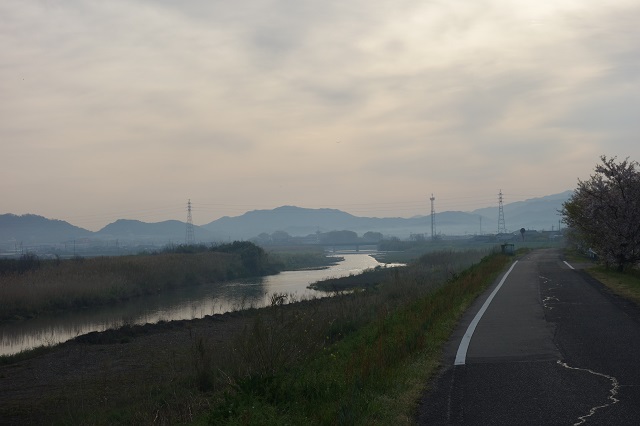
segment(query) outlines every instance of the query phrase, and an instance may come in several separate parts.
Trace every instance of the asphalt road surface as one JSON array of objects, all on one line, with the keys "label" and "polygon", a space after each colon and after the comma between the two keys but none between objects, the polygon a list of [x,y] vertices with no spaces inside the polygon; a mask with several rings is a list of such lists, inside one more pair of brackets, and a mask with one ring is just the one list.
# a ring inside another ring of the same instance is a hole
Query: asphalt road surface
[{"label": "asphalt road surface", "polygon": [[423,397],[420,405],[418,423],[425,425],[640,425],[640,309],[634,304],[612,294],[598,282],[579,269],[579,265],[570,265],[562,260],[560,250],[551,249],[534,251],[519,259],[465,315],[445,351],[444,365],[432,387]]}]

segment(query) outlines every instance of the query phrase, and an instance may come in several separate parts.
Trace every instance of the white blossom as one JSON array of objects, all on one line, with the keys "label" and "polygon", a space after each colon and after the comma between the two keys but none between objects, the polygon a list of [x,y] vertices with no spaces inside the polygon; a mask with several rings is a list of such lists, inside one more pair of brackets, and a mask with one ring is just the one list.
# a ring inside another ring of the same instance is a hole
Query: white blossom
[{"label": "white blossom", "polygon": [[626,266],[636,264],[640,259],[640,174],[638,162],[626,160],[616,163],[616,157],[609,159],[605,156],[601,156],[602,163],[597,165],[594,174],[586,181],[578,181],[578,186],[573,195],[563,206],[561,211],[564,216],[564,222],[572,229],[574,237],[581,243],[597,252],[599,257],[608,265],[616,265],[621,272]]}]

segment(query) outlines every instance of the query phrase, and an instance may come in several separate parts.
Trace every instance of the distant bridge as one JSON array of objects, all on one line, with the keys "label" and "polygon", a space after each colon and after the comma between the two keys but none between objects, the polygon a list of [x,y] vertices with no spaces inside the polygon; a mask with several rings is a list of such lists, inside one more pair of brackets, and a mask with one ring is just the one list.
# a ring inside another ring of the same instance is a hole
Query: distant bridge
[{"label": "distant bridge", "polygon": [[335,253],[339,249],[344,250],[348,249],[352,249],[359,253],[361,247],[369,247],[369,249],[376,249],[378,244],[370,242],[336,242],[334,243],[319,243],[319,245]]}]

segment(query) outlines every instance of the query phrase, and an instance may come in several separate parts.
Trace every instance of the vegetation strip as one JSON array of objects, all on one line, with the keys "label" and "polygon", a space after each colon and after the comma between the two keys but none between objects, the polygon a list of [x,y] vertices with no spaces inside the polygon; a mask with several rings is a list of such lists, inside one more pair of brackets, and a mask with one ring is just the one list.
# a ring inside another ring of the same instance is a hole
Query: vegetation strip
[{"label": "vegetation strip", "polygon": [[19,259],[0,259],[0,320],[17,320],[37,316],[44,313],[83,309],[100,305],[113,304],[137,297],[159,293],[171,289],[205,284],[212,285],[239,278],[274,274],[286,269],[294,269],[306,267],[322,267],[334,263],[335,259],[326,257],[322,250],[297,250],[293,252],[282,252],[268,253],[251,242],[234,242],[226,244],[207,246],[203,245],[170,247],[158,253],[129,256],[41,260],[35,254],[26,254]]},{"label": "vegetation strip", "polygon": [[615,293],[636,303],[636,305],[640,305],[640,271],[636,269],[629,269],[624,272],[615,271],[602,266],[590,267],[587,271],[591,276],[601,282]]},{"label": "vegetation strip", "polygon": [[[492,255],[449,281],[446,285],[411,303],[392,310],[379,309],[374,320],[341,340],[329,346],[310,360],[291,369],[263,375],[252,375],[244,378],[217,403],[208,419],[210,424],[368,424],[411,423],[410,413],[414,407],[422,387],[411,384],[408,372],[420,375],[418,381],[423,385],[436,368],[442,345],[446,342],[459,316],[469,305],[495,278],[509,260],[506,256]],[[419,363],[424,369],[418,372],[412,367]],[[395,404],[396,400],[403,400],[404,404]]]},{"label": "vegetation strip", "polygon": [[584,269],[588,274],[608,288],[614,293],[622,297],[631,301],[640,306],[640,271],[637,266],[632,268],[627,268],[622,272],[612,268],[604,262],[595,262],[593,259],[586,256],[578,250],[574,249],[567,249],[564,254],[571,263],[584,265],[577,269]]}]

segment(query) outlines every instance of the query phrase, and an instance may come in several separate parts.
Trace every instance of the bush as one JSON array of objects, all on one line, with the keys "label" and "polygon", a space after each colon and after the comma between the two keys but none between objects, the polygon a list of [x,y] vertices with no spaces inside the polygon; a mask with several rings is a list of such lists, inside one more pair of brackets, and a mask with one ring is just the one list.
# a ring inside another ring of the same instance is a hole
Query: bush
[{"label": "bush", "polygon": [[23,254],[17,259],[0,259],[0,275],[6,275],[14,273],[20,274],[39,269],[41,265],[41,259],[34,253],[28,252]]}]

